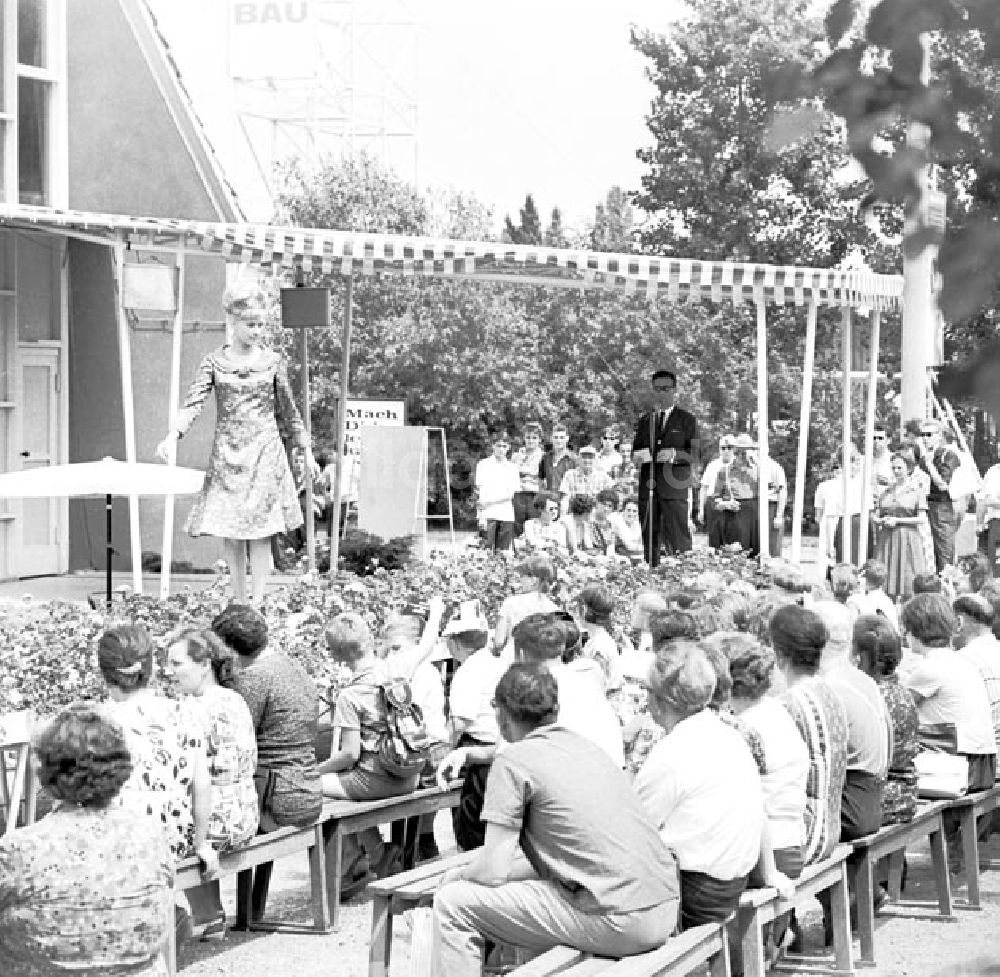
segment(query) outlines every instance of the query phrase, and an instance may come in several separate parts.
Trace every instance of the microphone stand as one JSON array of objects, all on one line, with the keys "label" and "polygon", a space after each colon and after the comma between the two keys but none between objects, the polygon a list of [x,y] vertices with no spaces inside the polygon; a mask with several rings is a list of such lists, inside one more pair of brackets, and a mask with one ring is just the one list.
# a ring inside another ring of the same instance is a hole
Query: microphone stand
[{"label": "microphone stand", "polygon": [[656,462],[655,447],[655,434],[657,414],[657,410],[652,410],[650,414],[649,427],[649,449],[651,458],[649,470],[647,516],[647,529],[649,564],[652,567],[656,565],[655,556],[653,548],[654,542],[654,516],[655,482],[655,466]]}]

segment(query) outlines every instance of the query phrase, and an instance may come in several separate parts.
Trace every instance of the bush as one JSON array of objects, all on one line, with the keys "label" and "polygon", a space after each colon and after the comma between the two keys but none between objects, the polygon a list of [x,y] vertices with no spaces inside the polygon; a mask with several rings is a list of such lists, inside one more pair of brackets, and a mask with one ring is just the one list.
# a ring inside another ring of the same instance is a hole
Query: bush
[{"label": "bush", "polygon": [[343,569],[361,576],[371,575],[380,569],[391,571],[404,568],[413,560],[412,551],[415,537],[411,535],[393,538],[387,541],[376,535],[359,530],[352,530],[347,533],[341,542],[339,551]]}]

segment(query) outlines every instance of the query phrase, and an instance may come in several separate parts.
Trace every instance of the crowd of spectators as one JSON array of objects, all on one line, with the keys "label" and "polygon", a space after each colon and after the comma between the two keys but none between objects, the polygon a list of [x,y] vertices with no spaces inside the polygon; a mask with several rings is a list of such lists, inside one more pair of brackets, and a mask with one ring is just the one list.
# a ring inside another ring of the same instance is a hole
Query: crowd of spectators
[{"label": "crowd of spectators", "polygon": [[[270,644],[264,618],[250,606],[231,605],[204,628],[179,629],[159,647],[138,625],[111,626],[98,640],[97,659],[108,701],[76,704],[57,716],[35,739],[41,782],[56,804],[51,814],[0,841],[0,950],[18,962],[56,961],[75,968],[113,967],[163,977],[161,945],[169,926],[210,939],[224,939],[227,923],[216,880],[219,853],[244,845],[255,833],[314,822],[325,798],[360,800],[394,796],[461,777],[461,800],[452,813],[453,838],[474,857],[445,877],[435,899],[435,974],[469,974],[490,944],[507,942],[538,950],[560,943],[625,956],[660,944],[674,931],[729,916],[746,886],[772,885],[791,895],[794,878],[838,844],[913,817],[919,788],[918,754],[927,747],[960,757],[972,790],[994,784],[1000,718],[1000,586],[975,562],[948,596],[939,576],[919,577],[896,622],[885,612],[884,567],[872,561],[861,586],[852,568],[836,567],[837,589],[807,590],[798,574],[777,572],[766,590],[734,580],[713,590],[644,591],[636,596],[627,632],[615,632],[612,591],[593,579],[563,608],[550,595],[555,572],[548,557],[536,553],[512,568],[510,593],[491,622],[473,600],[449,609],[440,595],[426,607],[400,607],[376,635],[361,615],[341,612],[326,623],[329,658],[346,669],[332,702],[333,745],[318,751],[323,694],[296,664]],[[384,745],[389,687],[403,687],[419,709],[425,750],[419,767],[403,774],[387,764]],[[345,846],[342,886],[346,896],[401,866],[399,848],[373,828]],[[204,882],[171,911],[174,865],[191,854],[200,858]],[[802,946],[803,934],[793,912],[770,927],[769,952]],[[438,856],[433,819],[421,824],[419,858]],[[254,912],[265,903],[270,867],[260,867],[254,880]],[[948,820],[949,858],[959,867],[958,823]]]}]

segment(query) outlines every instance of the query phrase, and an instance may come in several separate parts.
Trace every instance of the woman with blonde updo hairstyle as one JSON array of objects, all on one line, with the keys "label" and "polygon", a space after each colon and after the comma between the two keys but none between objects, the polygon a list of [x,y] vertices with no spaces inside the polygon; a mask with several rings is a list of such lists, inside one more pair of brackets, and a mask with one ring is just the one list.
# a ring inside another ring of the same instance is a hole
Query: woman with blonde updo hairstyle
[{"label": "woman with blonde updo hairstyle", "polygon": [[257,282],[242,282],[228,289],[224,299],[230,340],[203,358],[172,428],[156,449],[160,459],[174,464],[177,442],[189,430],[214,389],[217,409],[216,426],[203,487],[192,508],[186,527],[191,536],[210,535],[223,539],[225,557],[231,571],[234,601],[246,603],[247,550],[250,556],[252,601],[259,606],[263,598],[270,564],[270,537],[292,531],[302,525],[303,517],[288,457],[293,446],[303,450],[308,470],[315,477],[319,472],[279,354],[264,346],[267,320],[266,299]]},{"label": "woman with blonde updo hairstyle", "polygon": [[764,803],[758,767],[743,737],[708,707],[716,689],[717,673],[701,648],[694,642],[680,638],[665,644],[656,654],[647,675],[650,714],[667,734],[653,747],[633,784],[660,832],[661,838],[677,857],[681,878],[680,926],[685,929],[705,923],[725,920],[736,908],[750,874],[760,858],[764,841]]},{"label": "woman with blonde updo hairstyle", "polygon": [[114,802],[132,773],[132,761],[124,732],[99,705],[81,702],[67,707],[37,733],[33,743],[40,783],[59,802],[51,814],[0,839],[0,952],[4,974],[97,973],[127,973],[133,977],[167,977],[166,963],[161,951],[169,932],[173,882],[173,858],[159,825]]}]

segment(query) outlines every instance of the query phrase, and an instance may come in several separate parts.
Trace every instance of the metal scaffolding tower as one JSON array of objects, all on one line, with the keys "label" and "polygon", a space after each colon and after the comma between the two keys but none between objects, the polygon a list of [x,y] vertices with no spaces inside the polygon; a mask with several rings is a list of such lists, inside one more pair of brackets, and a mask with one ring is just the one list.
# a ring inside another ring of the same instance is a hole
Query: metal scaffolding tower
[{"label": "metal scaffolding tower", "polygon": [[317,162],[323,157],[368,152],[410,181],[417,182],[418,70],[419,22],[407,0],[300,0],[296,2],[271,3],[230,1],[229,60],[238,122],[254,156],[260,176],[271,190],[275,164],[295,155],[308,164]]}]

